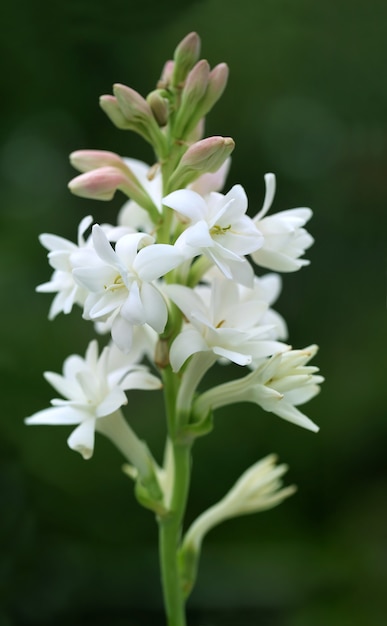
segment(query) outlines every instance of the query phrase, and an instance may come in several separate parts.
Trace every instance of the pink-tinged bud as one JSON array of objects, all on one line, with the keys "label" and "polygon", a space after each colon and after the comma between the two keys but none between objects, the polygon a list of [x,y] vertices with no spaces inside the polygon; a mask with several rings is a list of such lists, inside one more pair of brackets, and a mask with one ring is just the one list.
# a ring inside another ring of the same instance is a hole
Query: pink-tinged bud
[{"label": "pink-tinged bud", "polygon": [[174,52],[174,69],[172,83],[176,87],[184,81],[188,73],[197,61],[200,54],[201,42],[197,33],[191,32],[179,43]]},{"label": "pink-tinged bud", "polygon": [[181,159],[180,165],[186,167],[204,172],[216,172],[233,150],[235,146],[234,140],[229,137],[213,136],[201,140],[190,146]]},{"label": "pink-tinged bud", "polygon": [[131,123],[142,122],[146,123],[153,118],[151,109],[149,105],[143,97],[139,93],[127,86],[120,84],[115,84],[113,87],[113,92],[118,102],[118,104],[125,118]]},{"label": "pink-tinged bud", "polygon": [[206,60],[202,59],[195,65],[189,73],[182,91],[182,101],[189,101],[192,106],[202,98],[207,89],[210,72],[210,68],[208,63]]},{"label": "pink-tinged bud", "polygon": [[223,63],[220,63],[211,70],[209,77],[207,90],[203,101],[200,105],[204,107],[204,115],[211,110],[214,105],[220,98],[224,91],[228,81],[229,71],[227,64]]},{"label": "pink-tinged bud", "polygon": [[[173,129],[174,135],[178,140],[187,140],[188,133],[185,131],[189,126],[189,132],[191,132],[199,120],[196,115],[197,107],[204,97],[207,90],[210,71],[209,63],[205,60],[200,60],[189,73],[181,94],[181,101],[177,113]],[[195,123],[191,123],[192,119],[195,119]]]},{"label": "pink-tinged bud", "polygon": [[139,134],[152,145],[159,158],[164,158],[167,150],[167,143],[165,137],[159,127],[157,122],[147,101],[136,91],[122,84],[115,84],[112,88],[122,114],[127,121],[128,125],[127,127],[133,130]]},{"label": "pink-tinged bud", "polygon": [[157,84],[157,89],[166,89],[170,87],[172,80],[174,69],[175,64],[173,60],[168,60],[165,64],[163,68],[161,76]]},{"label": "pink-tinged bud", "polygon": [[79,150],[71,153],[69,158],[72,166],[82,172],[86,172],[106,166],[112,166],[118,168],[126,168],[125,164],[120,156],[112,152],[99,150]]},{"label": "pink-tinged bud", "polygon": [[186,186],[205,173],[214,173],[220,168],[230,155],[235,146],[233,139],[229,137],[213,136],[199,141],[189,147],[181,159],[179,164],[172,176],[170,182],[171,188],[177,188]]},{"label": "pink-tinged bud", "polygon": [[123,172],[114,167],[106,166],[82,174],[71,180],[68,186],[71,192],[81,197],[106,201],[112,199],[117,189],[122,188],[126,188],[130,182]]},{"label": "pink-tinged bud", "polygon": [[163,96],[164,90],[156,90],[147,95],[147,101],[150,106],[154,116],[159,126],[162,127],[166,125],[168,121],[169,111],[169,103],[168,99]]},{"label": "pink-tinged bud", "polygon": [[130,124],[126,118],[123,114],[118,104],[117,98],[111,95],[104,95],[100,97],[100,105],[102,109],[117,128],[125,130],[133,129],[133,124]]}]

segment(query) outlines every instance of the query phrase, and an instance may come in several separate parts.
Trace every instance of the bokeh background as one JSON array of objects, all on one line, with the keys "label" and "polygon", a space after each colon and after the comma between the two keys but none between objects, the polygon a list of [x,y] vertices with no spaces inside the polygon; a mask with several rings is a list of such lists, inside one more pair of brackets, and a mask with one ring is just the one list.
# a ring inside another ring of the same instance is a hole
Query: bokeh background
[{"label": "bokeh background", "polygon": [[[72,197],[66,187],[73,174],[66,155],[77,148],[100,148],[151,162],[152,153],[135,135],[116,130],[100,110],[97,98],[119,81],[147,94],[155,85],[163,64],[183,36],[194,29],[202,36],[202,55],[213,65],[226,60],[231,72],[227,91],[208,119],[207,134],[231,135],[237,142],[227,188],[239,181],[248,192],[252,216],[262,204],[264,172],[275,171],[278,187],[274,210],[311,205],[315,214],[308,227],[317,241],[308,254],[312,265],[286,277],[277,308],[287,319],[292,346],[321,345],[316,361],[326,378],[322,394],[310,403],[306,413],[322,427],[316,436],[245,404],[217,414],[214,433],[196,443],[189,520],[220,497],[249,464],[273,451],[291,467],[286,480],[300,486],[297,494],[275,510],[226,523],[210,534],[205,543],[198,584],[189,603],[191,624],[233,626],[381,626],[387,623],[386,300],[385,296],[387,176],[387,4],[381,0],[351,0],[312,2],[305,0],[149,0],[145,3],[128,0],[69,0],[62,2],[22,0],[2,6],[0,20],[2,72],[0,168],[1,184],[0,233],[0,366],[1,404],[0,437],[0,626],[143,626],[163,624],[157,555],[157,529],[151,514],[137,506],[130,483],[120,470],[122,458],[102,437],[97,439],[95,457],[87,463],[66,447],[67,428],[25,427],[22,418],[48,405],[53,392],[42,376],[44,370],[60,371],[64,357],[73,352],[83,353],[92,332],[78,311],[48,323],[49,296],[35,294],[35,286],[49,279],[50,271],[37,235],[51,231],[73,239],[81,216],[92,213],[96,221],[113,221],[123,197],[101,204]],[[137,392],[130,402],[130,421],[160,455],[164,433],[161,396]]]}]

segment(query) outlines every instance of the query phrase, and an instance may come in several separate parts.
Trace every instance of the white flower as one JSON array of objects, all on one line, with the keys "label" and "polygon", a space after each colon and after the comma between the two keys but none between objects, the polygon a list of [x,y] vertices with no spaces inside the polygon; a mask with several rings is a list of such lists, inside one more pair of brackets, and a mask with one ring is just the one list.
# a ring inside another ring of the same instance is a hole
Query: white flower
[{"label": "white flower", "polygon": [[[83,306],[87,295],[87,290],[74,280],[73,270],[86,259],[91,259],[89,252],[92,246],[90,237],[85,239],[84,235],[90,226],[93,220],[92,216],[87,216],[79,223],[77,244],[59,236],[45,233],[40,235],[39,240],[44,247],[49,250],[48,257],[49,262],[54,271],[49,282],[39,285],[36,290],[45,293],[56,293],[50,308],[49,315],[50,320],[54,319],[61,311],[65,314],[70,313],[74,304]],[[101,226],[110,241],[114,241],[129,231],[127,227],[114,227],[108,224]]]},{"label": "white flower", "polygon": [[319,427],[314,423],[296,407],[310,400],[320,391],[320,383],[324,380],[322,376],[316,374],[319,368],[307,364],[317,351],[317,346],[313,345],[301,350],[288,350],[274,355],[270,358],[265,360],[250,374],[240,379],[220,385],[202,394],[195,403],[194,412],[198,415],[206,415],[210,410],[240,402],[251,402],[259,405],[266,411],[274,413],[284,419],[314,432],[318,431]]},{"label": "white flower", "polygon": [[204,285],[199,286],[194,289],[179,285],[167,285],[163,288],[167,294],[183,313],[189,323],[177,337],[171,346],[170,359],[173,370],[178,371],[186,360],[193,354],[199,352],[211,351],[219,358],[226,359],[240,365],[250,364],[255,359],[266,357],[287,347],[273,338],[273,324],[262,323],[268,311],[268,301],[263,298],[261,289],[249,289],[224,279],[214,279],[212,286]]},{"label": "white flower", "polygon": [[188,225],[176,242],[176,246],[180,248],[188,259],[202,254],[206,255],[221,271],[225,277],[251,286],[253,278],[252,268],[244,256],[257,250],[263,243],[263,237],[251,219],[246,215],[247,205],[247,197],[241,185],[235,185],[225,196],[221,193],[213,192],[204,198],[194,191],[186,189],[173,192],[163,199],[163,203],[180,214]]},{"label": "white flower", "polygon": [[36,290],[39,292],[50,293],[56,293],[51,305],[49,313],[49,319],[52,320],[61,312],[66,314],[70,313],[74,304],[83,305],[87,294],[87,291],[74,281],[72,272],[74,268],[74,257],[77,252],[86,245],[84,234],[92,222],[92,216],[87,216],[81,222],[78,228],[78,240],[77,244],[56,235],[44,233],[40,235],[39,240],[44,247],[49,250],[48,257],[49,263],[55,269],[49,282],[39,285]]},{"label": "white flower", "polygon": [[259,461],[245,471],[225,497],[207,510],[197,518],[188,530],[183,542],[183,552],[189,550],[197,553],[200,549],[204,537],[211,529],[225,520],[244,514],[249,514],[269,509],[281,503],[284,499],[293,494],[296,490],[294,486],[282,488],[282,477],[288,468],[286,464],[276,465],[277,457],[273,454]]},{"label": "white flower", "polygon": [[[161,214],[162,206],[162,177],[160,168],[151,167],[147,164],[138,160],[134,159],[125,158],[124,161],[133,172]],[[148,212],[132,199],[123,204],[118,216],[118,223],[121,225],[152,234],[156,226],[152,221]],[[218,191],[222,189],[230,166],[231,159],[229,157],[219,169],[216,173],[205,173],[187,187],[192,189],[204,196],[214,191]]]},{"label": "white flower", "polygon": [[133,364],[129,358],[120,353],[114,345],[105,347],[99,357],[97,341],[93,340],[89,345],[84,358],[73,354],[65,360],[63,367],[63,375],[51,372],[45,372],[45,378],[65,399],[55,399],[51,401],[52,406],[36,413],[25,420],[27,424],[68,425],[78,425],[67,440],[70,448],[79,452],[87,460],[93,455],[95,430],[107,433],[106,421],[113,417],[120,407],[127,404],[126,390],[135,389],[159,389],[161,385],[159,379],[149,373],[144,367]]},{"label": "white flower", "polygon": [[252,258],[258,265],[275,271],[288,272],[295,271],[310,262],[300,258],[304,253],[314,242],[313,238],[303,227],[313,214],[310,208],[297,208],[281,212],[265,217],[272,203],[275,191],[275,175],[270,173],[265,175],[266,191],[264,203],[262,208],[253,221],[264,237],[264,243],[258,250],[252,253]]},{"label": "white flower", "polygon": [[173,246],[165,244],[153,244],[154,238],[144,233],[132,233],[125,235],[118,240],[114,251],[101,227],[94,225],[92,233],[94,254],[100,262],[76,268],[73,273],[77,282],[89,292],[84,305],[84,317],[94,321],[111,323],[112,338],[121,350],[129,352],[132,342],[133,326],[148,323],[158,334],[164,330],[168,315],[167,305],[163,296],[154,281],[167,273],[181,262],[182,256]]}]

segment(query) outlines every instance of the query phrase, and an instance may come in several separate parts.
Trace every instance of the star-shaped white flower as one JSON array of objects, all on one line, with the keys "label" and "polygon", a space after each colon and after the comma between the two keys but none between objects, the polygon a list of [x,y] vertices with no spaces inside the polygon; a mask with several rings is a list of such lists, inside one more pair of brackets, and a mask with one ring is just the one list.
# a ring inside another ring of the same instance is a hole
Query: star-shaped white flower
[{"label": "star-shaped white flower", "polygon": [[[84,263],[85,257],[89,260],[93,257],[89,254],[92,244],[90,236],[85,239],[85,235],[93,220],[92,216],[86,216],[79,224],[78,231],[77,244],[57,235],[45,233],[40,235],[39,239],[41,244],[48,250],[48,260],[54,271],[49,281],[38,286],[36,291],[46,293],[56,293],[51,305],[49,313],[49,320],[53,319],[61,312],[69,314],[75,304],[83,307],[88,291],[74,280],[73,270],[80,264]],[[101,226],[110,241],[114,241],[127,232],[129,228],[121,226],[115,227],[107,224]]]},{"label": "star-shaped white flower", "polygon": [[266,411],[271,412],[288,421],[314,432],[319,430],[318,426],[297,408],[311,399],[320,391],[320,384],[325,379],[316,373],[319,368],[307,364],[317,352],[317,346],[313,345],[301,350],[293,350],[283,351],[261,361],[254,371],[243,378],[219,385],[203,393],[196,402],[193,409],[198,415],[206,415],[209,410],[214,410],[219,407],[241,402],[251,402],[257,404]]},{"label": "star-shaped white flower", "polygon": [[177,212],[187,224],[186,228],[177,240],[176,244],[187,258],[192,258],[201,254],[206,255],[221,271],[225,277],[250,286],[253,280],[252,268],[244,256],[259,249],[263,243],[262,235],[251,219],[246,215],[247,205],[247,197],[241,185],[236,185],[225,195],[214,191],[204,198],[194,191],[186,189],[173,192],[163,199],[163,203]]},{"label": "star-shaped white flower", "polygon": [[56,293],[51,305],[49,313],[49,319],[52,320],[61,312],[66,314],[70,313],[74,304],[82,306],[87,295],[87,291],[74,281],[72,272],[74,268],[74,255],[87,244],[83,236],[92,222],[92,216],[87,216],[81,222],[78,228],[78,240],[76,244],[62,237],[45,233],[40,235],[39,239],[42,245],[49,251],[48,258],[50,264],[54,271],[49,282],[44,283],[38,286],[36,291],[46,293]]},{"label": "star-shaped white flower", "polygon": [[241,515],[254,513],[269,509],[279,504],[286,498],[293,494],[296,489],[294,485],[283,487],[282,477],[288,469],[286,464],[277,465],[277,455],[271,454],[253,465],[244,472],[231,489],[222,499],[199,516],[189,528],[184,538],[182,552],[189,551],[196,553],[200,552],[201,545],[205,535],[213,528],[227,519]]},{"label": "star-shaped white flower", "polygon": [[[160,168],[152,167],[141,161],[134,159],[125,158],[124,161],[130,168],[136,176],[144,189],[150,197],[161,214],[162,208],[162,177]],[[118,224],[124,226],[152,234],[155,230],[155,226],[148,212],[131,198],[122,207],[118,216]],[[230,166],[231,159],[229,157],[220,168],[214,173],[205,173],[199,177],[187,187],[204,196],[222,189]]]},{"label": "star-shaped white flower", "polygon": [[241,365],[248,365],[255,359],[262,358],[287,348],[287,346],[278,341],[273,330],[272,319],[267,318],[269,307],[268,301],[264,298],[262,289],[256,288],[248,289],[224,278],[213,280],[212,285],[201,285],[193,289],[179,285],[167,285],[163,288],[167,294],[183,313],[189,323],[176,338],[171,346],[170,357],[172,368],[177,372],[191,355],[200,352],[211,351],[219,358],[228,360]]},{"label": "star-shaped white flower", "polygon": [[55,399],[51,401],[52,406],[36,413],[25,420],[27,424],[66,425],[78,425],[67,440],[70,448],[79,452],[86,460],[93,455],[95,431],[106,432],[102,420],[107,420],[117,412],[119,408],[127,403],[126,391],[132,389],[159,389],[161,385],[160,380],[149,373],[145,367],[133,364],[131,359],[120,353],[114,345],[105,347],[99,357],[97,341],[93,340],[89,345],[84,358],[78,355],[72,355],[65,360],[62,375],[51,372],[44,372],[45,379],[66,399]]},{"label": "star-shaped white flower", "polygon": [[261,266],[275,271],[288,272],[295,271],[308,264],[308,260],[300,258],[304,253],[314,242],[313,238],[303,227],[312,215],[311,209],[306,207],[287,210],[265,217],[267,212],[271,206],[275,192],[275,175],[270,173],[265,175],[266,192],[263,207],[254,219],[254,223],[263,235],[264,243],[258,250],[252,253],[253,261]]},{"label": "star-shaped white flower", "polygon": [[120,349],[127,352],[131,348],[134,325],[148,324],[158,333],[163,332],[167,321],[168,311],[166,302],[155,281],[176,267],[183,260],[182,256],[174,246],[163,244],[154,244],[154,238],[144,233],[130,233],[120,238],[113,249],[101,227],[94,225],[92,233],[94,255],[100,262],[76,268],[73,272],[76,281],[88,291],[84,306],[84,317],[94,321],[111,323],[111,333],[114,341]]}]

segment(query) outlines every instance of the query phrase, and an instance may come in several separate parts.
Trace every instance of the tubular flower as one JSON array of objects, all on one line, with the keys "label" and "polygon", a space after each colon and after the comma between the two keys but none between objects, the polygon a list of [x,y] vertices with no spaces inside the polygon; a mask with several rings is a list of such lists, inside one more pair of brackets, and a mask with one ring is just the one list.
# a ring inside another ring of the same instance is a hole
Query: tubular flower
[{"label": "tubular flower", "polygon": [[254,359],[262,358],[288,348],[273,337],[273,324],[262,323],[268,313],[269,305],[259,289],[248,289],[222,278],[213,280],[212,286],[202,285],[192,289],[179,285],[167,285],[163,289],[183,313],[189,323],[173,342],[170,352],[170,362],[176,372],[193,353],[211,351],[219,358],[228,360],[241,365],[251,364]]},{"label": "tubular flower", "polygon": [[52,320],[61,312],[66,314],[70,313],[74,304],[83,305],[87,294],[87,291],[75,282],[72,274],[76,253],[87,244],[83,236],[92,222],[92,216],[87,216],[81,222],[78,228],[78,240],[76,244],[62,237],[45,233],[40,235],[39,239],[42,245],[49,251],[48,258],[50,264],[54,271],[49,282],[43,283],[36,288],[37,292],[52,293],[56,293],[51,305],[49,313],[49,319]]},{"label": "tubular flower", "polygon": [[284,211],[265,217],[267,212],[271,206],[275,192],[275,175],[270,173],[265,175],[266,191],[264,203],[262,208],[253,221],[264,237],[264,242],[260,249],[252,253],[252,258],[258,265],[275,271],[288,272],[295,271],[308,264],[309,260],[299,259],[314,242],[313,238],[303,227],[313,214],[310,208],[297,208]]},{"label": "tubular flower", "polygon": [[253,272],[245,256],[259,249],[263,243],[262,235],[251,219],[246,215],[247,205],[247,197],[241,185],[236,185],[225,195],[214,192],[204,198],[192,190],[180,190],[173,192],[162,200],[165,205],[175,210],[188,225],[176,242],[176,246],[181,249],[186,258],[192,258],[204,253],[220,270],[226,278],[234,280],[243,284],[251,285],[253,280]]},{"label": "tubular flower", "polygon": [[44,372],[45,379],[66,399],[55,399],[51,401],[52,406],[36,413],[25,420],[27,424],[70,425],[78,425],[67,440],[70,448],[79,452],[85,460],[91,458],[94,448],[95,430],[108,431],[106,420],[112,419],[121,406],[127,404],[126,390],[135,389],[159,389],[161,385],[160,380],[149,373],[145,367],[134,364],[113,346],[106,346],[99,357],[97,340],[93,340],[89,345],[84,358],[73,354],[65,360],[62,375],[51,372]]},{"label": "tubular flower", "polygon": [[256,463],[243,473],[233,487],[222,499],[199,516],[188,530],[184,539],[183,551],[189,547],[198,551],[205,535],[214,527],[227,519],[268,509],[278,505],[287,497],[293,494],[296,489],[294,485],[283,488],[282,477],[286,472],[288,468],[286,464],[277,465],[277,455],[271,454]]},{"label": "tubular flower", "polygon": [[167,305],[163,296],[155,284],[156,280],[177,266],[182,261],[182,256],[173,246],[165,244],[155,244],[152,236],[142,233],[132,233],[125,235],[118,240],[114,251],[101,227],[95,225],[92,232],[94,255],[100,262],[76,268],[73,273],[76,281],[88,291],[84,306],[84,318],[99,322],[111,323],[111,332],[113,340],[121,350],[128,352],[131,348],[134,326],[148,323],[158,334],[164,331],[168,315]]},{"label": "tubular flower", "polygon": [[320,390],[320,383],[324,380],[322,376],[316,374],[319,368],[307,364],[317,351],[317,346],[313,345],[301,350],[289,350],[274,354],[271,358],[257,361],[257,367],[253,372],[243,378],[227,383],[222,384],[202,394],[197,400],[194,406],[194,413],[202,414],[220,407],[239,402],[251,402],[257,404],[266,411],[271,412],[288,421],[315,432],[320,429],[296,407],[312,399]]}]

